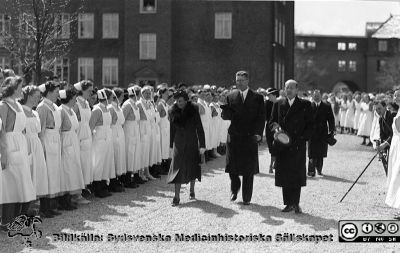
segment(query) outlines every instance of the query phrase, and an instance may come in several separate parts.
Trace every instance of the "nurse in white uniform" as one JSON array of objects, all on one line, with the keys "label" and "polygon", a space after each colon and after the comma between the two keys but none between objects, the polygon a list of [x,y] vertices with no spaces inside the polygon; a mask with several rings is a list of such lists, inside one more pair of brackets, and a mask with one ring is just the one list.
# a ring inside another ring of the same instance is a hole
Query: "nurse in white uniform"
[{"label": "nurse in white uniform", "polygon": [[[125,120],[122,109],[120,108],[116,93],[112,90],[108,89],[105,89],[109,105],[106,107],[110,110],[112,120],[111,125],[113,145],[115,170],[116,178],[110,180],[109,188],[111,192],[123,192],[124,190],[122,183],[119,179],[122,175],[125,175],[127,171],[126,166],[125,136],[124,131],[122,126]],[[121,93],[123,93],[123,90],[118,88]]]},{"label": "nurse in white uniform", "polygon": [[61,210],[73,210],[77,208],[71,201],[71,196],[81,193],[85,186],[81,167],[80,150],[80,142],[76,131],[79,127],[79,123],[76,115],[72,108],[76,102],[76,92],[72,89],[68,89],[64,90],[60,90],[59,95],[62,105],[60,105],[62,122],[60,127],[61,133],[61,158],[62,162],[61,181],[61,192],[65,194],[59,198],[59,203]]},{"label": "nurse in white uniform", "polygon": [[123,179],[124,186],[130,188],[137,188],[138,184],[142,184],[145,182],[139,176],[139,171],[143,168],[142,163],[142,155],[143,150],[141,147],[141,139],[139,127],[140,115],[138,106],[136,105],[138,96],[140,96],[140,92],[141,88],[138,85],[127,88],[129,99],[124,102],[122,106],[122,110],[124,115],[125,121],[123,126],[125,137],[125,142],[127,174]]},{"label": "nurse in white uniform", "polygon": [[94,180],[95,196],[102,198],[113,195],[108,191],[107,180],[115,178],[115,169],[113,145],[112,137],[111,122],[112,121],[110,112],[107,107],[108,103],[106,93],[104,89],[97,91],[97,94],[99,103],[94,106],[90,120],[89,125],[93,133],[92,160],[93,164],[92,164],[94,172]]},{"label": "nurse in white uniform", "polygon": [[91,115],[91,109],[89,105],[88,99],[90,99],[93,93],[93,82],[86,80],[74,84],[74,87],[77,91],[77,102],[74,106],[73,109],[78,118],[79,126],[77,130],[77,134],[80,141],[80,156],[82,173],[84,178],[84,183],[87,189],[82,191],[82,195],[78,194],[73,197],[75,197],[74,201],[79,204],[87,204],[91,202],[83,197],[81,195],[88,197],[91,195],[93,177],[92,160],[87,158],[92,156],[92,135],[91,130],[89,126],[89,122]]},{"label": "nurse in white uniform", "polygon": [[55,198],[61,195],[61,141],[60,136],[61,116],[61,112],[55,103],[57,101],[59,94],[59,85],[52,81],[47,81],[46,83],[39,86],[43,98],[42,102],[38,105],[37,110],[40,118],[41,128],[39,135],[44,151],[47,168],[49,187],[49,198],[41,198],[41,206],[44,206],[44,211],[54,216],[62,213],[55,211],[58,204]]},{"label": "nurse in white uniform", "polygon": [[28,157],[27,143],[23,132],[26,126],[26,117],[22,107],[17,99],[21,97],[23,79],[19,77],[7,77],[2,84],[2,100],[0,103],[0,116],[2,123],[2,127],[0,143],[2,169],[2,187],[1,191],[2,197],[2,224],[5,225],[13,221],[14,218],[22,214],[27,214],[30,202],[36,199],[36,190],[33,185]]},{"label": "nurse in white uniform", "polygon": [[161,153],[162,161],[161,165],[162,169],[162,174],[167,175],[169,169],[168,165],[169,155],[170,133],[170,123],[168,117],[168,113],[169,107],[166,101],[169,99],[169,91],[167,88],[163,87],[158,92],[158,94],[160,98],[158,102],[157,109],[158,112],[160,117],[159,128],[160,126],[161,145],[160,143],[161,149]]},{"label": "nurse in white uniform", "polygon": [[151,128],[151,122],[150,107],[151,91],[150,86],[146,86],[141,89],[141,97],[137,104],[139,108],[140,116],[139,126],[141,143],[140,146],[142,158],[142,164],[143,170],[140,170],[139,175],[143,181],[154,180],[155,178],[151,176],[149,172],[150,162],[150,157],[151,133],[152,135]]},{"label": "nurse in white uniform", "polygon": [[[41,125],[38,113],[33,108],[37,106],[40,100],[40,92],[37,86],[30,85],[23,88],[23,98],[20,100],[27,118],[25,135],[28,143],[28,151],[33,183],[36,189],[36,193],[37,199],[47,198],[49,193],[49,181],[47,167],[44,154],[43,147],[38,135],[41,130]],[[47,212],[46,211],[46,206],[40,205],[40,216],[46,218],[55,217]]]}]

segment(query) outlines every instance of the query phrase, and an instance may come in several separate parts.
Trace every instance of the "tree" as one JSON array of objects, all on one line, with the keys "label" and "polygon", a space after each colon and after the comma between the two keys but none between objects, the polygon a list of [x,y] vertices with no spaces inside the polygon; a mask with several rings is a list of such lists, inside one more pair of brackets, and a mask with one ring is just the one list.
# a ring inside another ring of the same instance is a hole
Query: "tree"
[{"label": "tree", "polygon": [[316,64],[316,60],[309,54],[309,50],[306,49],[302,50],[295,50],[295,80],[299,82],[302,90],[309,90],[316,89],[318,86],[317,80],[328,73],[326,69],[322,67],[318,64]]},{"label": "tree", "polygon": [[390,90],[399,85],[400,85],[400,56],[395,56],[385,60],[381,60],[379,64],[379,71],[377,77],[376,75],[377,87],[379,91],[383,91]]},{"label": "tree", "polygon": [[83,0],[1,0],[3,7],[0,7],[7,14],[6,19],[6,27],[4,36],[4,46],[10,53],[10,57],[14,67],[19,66],[28,80],[34,75],[34,83],[38,84],[43,81],[43,71],[51,69],[57,59],[67,54],[72,43],[72,24],[76,23],[79,13],[83,7]]}]

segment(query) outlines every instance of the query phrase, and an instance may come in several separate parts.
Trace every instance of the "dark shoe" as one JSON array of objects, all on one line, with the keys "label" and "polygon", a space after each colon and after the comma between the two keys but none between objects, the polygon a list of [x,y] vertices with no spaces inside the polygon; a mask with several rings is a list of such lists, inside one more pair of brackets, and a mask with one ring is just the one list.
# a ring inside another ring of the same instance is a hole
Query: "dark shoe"
[{"label": "dark shoe", "polygon": [[323,176],[322,172],[318,172],[320,171],[317,172],[319,176]]},{"label": "dark shoe", "polygon": [[56,216],[63,214],[54,210],[48,210],[48,211],[51,215]]},{"label": "dark shoe", "polygon": [[127,188],[138,188],[139,186],[135,181],[132,181],[124,186]]},{"label": "dark shoe", "polygon": [[284,212],[290,212],[294,210],[295,209],[294,206],[289,205],[285,205],[287,206],[281,211]]},{"label": "dark shoe", "polygon": [[370,142],[366,145],[368,146],[372,146],[374,145]]},{"label": "dark shoe", "polygon": [[296,214],[301,214],[302,212],[302,211],[299,205],[296,205],[294,208]]},{"label": "dark shoe", "polygon": [[237,193],[235,194],[231,194],[231,198],[230,199],[231,201],[235,201],[237,198]]},{"label": "dark shoe", "polygon": [[245,201],[244,200],[243,205],[250,205],[250,202],[249,201]]},{"label": "dark shoe", "polygon": [[174,197],[172,202],[172,206],[175,206],[179,205],[180,199]]},{"label": "dark shoe", "polygon": [[315,177],[315,172],[309,172],[306,174],[310,177]]},{"label": "dark shoe", "polygon": [[191,192],[189,196],[190,201],[191,200],[195,199],[195,193],[193,192]]},{"label": "dark shoe", "polygon": [[91,191],[92,190],[87,189],[83,189],[82,192],[82,194],[81,194],[83,198],[87,199],[91,197],[93,195]]}]

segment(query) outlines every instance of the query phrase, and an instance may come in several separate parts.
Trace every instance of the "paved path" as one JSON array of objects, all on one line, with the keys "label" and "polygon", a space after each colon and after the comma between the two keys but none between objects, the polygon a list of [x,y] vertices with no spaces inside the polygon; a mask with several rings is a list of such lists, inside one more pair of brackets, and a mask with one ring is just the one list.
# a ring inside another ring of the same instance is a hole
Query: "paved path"
[{"label": "paved path", "polygon": [[[0,252],[30,251],[79,252],[132,252],[136,251],[162,252],[177,251],[208,252],[212,251],[227,252],[235,251],[266,252],[278,251],[287,252],[305,252],[316,251],[320,252],[359,251],[381,252],[395,249],[396,244],[348,244],[338,243],[338,219],[390,219],[395,211],[385,206],[384,202],[385,192],[385,177],[383,169],[376,159],[343,203],[339,204],[339,200],[374,154],[371,149],[360,145],[361,139],[353,136],[339,135],[337,145],[330,149],[324,168],[326,176],[309,179],[306,187],[302,189],[301,204],[304,214],[282,213],[281,189],[274,186],[274,176],[268,174],[269,154],[264,145],[260,149],[261,173],[255,177],[253,198],[251,206],[242,206],[240,193],[237,201],[233,203],[229,201],[229,177],[224,172],[224,157],[213,161],[204,166],[202,182],[196,185],[196,200],[189,200],[188,186],[182,188],[181,205],[175,208],[170,205],[173,195],[173,186],[165,183],[165,177],[161,180],[151,182],[137,189],[128,189],[126,193],[117,194],[105,199],[95,199],[91,204],[74,211],[66,212],[57,218],[44,220],[40,227],[43,232],[42,239],[34,241],[32,249],[21,245],[21,239],[8,239],[4,234],[0,234]],[[234,235],[263,234],[272,236],[273,241],[255,242],[176,242],[175,233],[192,235],[198,233],[203,235],[220,233]],[[333,235],[333,242],[276,242],[274,236],[278,233]],[[106,242],[108,233],[123,235],[157,235],[172,236],[171,241],[137,242]],[[85,233],[104,235],[103,242],[55,242],[51,235],[59,232],[80,234]]]}]

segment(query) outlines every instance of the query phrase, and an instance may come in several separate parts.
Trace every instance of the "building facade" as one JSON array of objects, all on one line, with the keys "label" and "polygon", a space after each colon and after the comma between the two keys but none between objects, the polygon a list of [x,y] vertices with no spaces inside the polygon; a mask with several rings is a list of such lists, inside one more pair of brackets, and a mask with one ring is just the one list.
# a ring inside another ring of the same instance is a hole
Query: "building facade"
[{"label": "building facade", "polygon": [[400,60],[400,16],[392,16],[383,23],[367,23],[365,36],[333,36],[311,35],[296,35],[295,58],[295,78],[299,80],[308,89],[320,89],[327,92],[339,90],[343,88],[353,91],[357,90],[370,92],[388,89],[394,84],[389,81],[391,74],[387,63]]},{"label": "building facade", "polygon": [[[185,0],[86,0],[82,11],[75,22],[71,22],[65,29],[73,42],[69,52],[63,59],[57,59],[52,70],[63,80],[73,83],[83,79],[93,79],[97,86],[116,86],[125,87],[132,83],[155,85],[161,83],[176,84],[184,81],[189,84],[211,84],[221,86],[233,85],[235,71],[244,69],[250,72],[251,84],[252,88],[265,87],[282,87],[285,79],[293,78],[294,64],[294,3],[282,1],[231,1]],[[10,65],[11,60],[7,51],[3,47],[0,51],[0,67]],[[0,8],[0,17],[8,15]],[[0,31],[3,23],[0,18]],[[72,0],[76,4],[80,2]],[[67,12],[64,18],[68,18]]]}]

